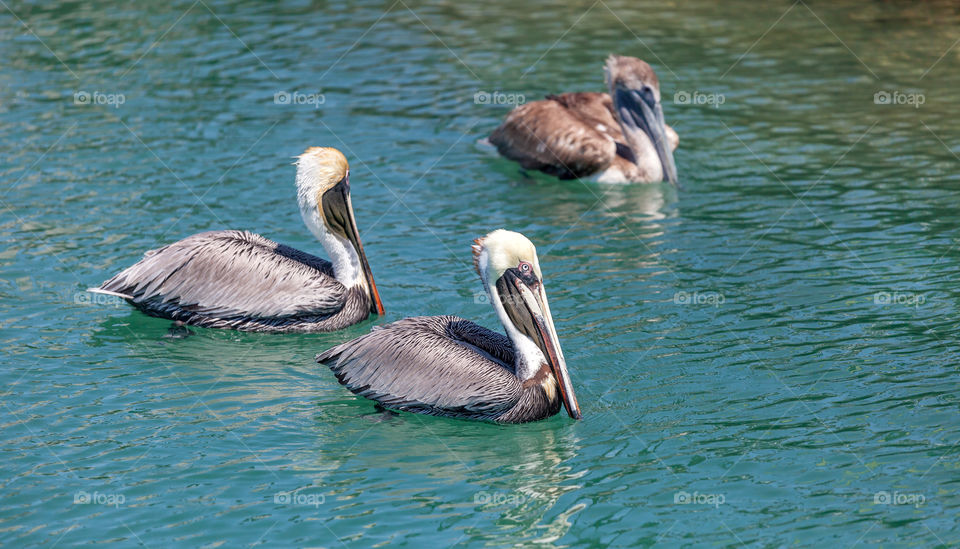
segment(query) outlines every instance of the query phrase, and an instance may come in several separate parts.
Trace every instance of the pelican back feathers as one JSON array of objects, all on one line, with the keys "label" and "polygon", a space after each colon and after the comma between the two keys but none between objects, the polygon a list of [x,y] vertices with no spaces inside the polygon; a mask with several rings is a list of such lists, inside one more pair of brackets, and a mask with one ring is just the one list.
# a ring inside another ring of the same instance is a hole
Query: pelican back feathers
[{"label": "pelican back feathers", "polygon": [[249,232],[228,230],[200,233],[155,250],[148,251],[140,261],[102,284],[100,290],[124,294],[130,303],[150,315],[182,321],[197,326],[269,332],[303,332],[336,330],[368,317],[369,299],[361,289],[347,289],[334,278],[330,262]]},{"label": "pelican back feathers", "polygon": [[370,399],[389,409],[439,416],[507,423],[518,423],[542,419],[558,412],[560,404],[558,400],[550,401],[540,384],[525,384],[515,376],[513,370],[514,354],[511,342],[504,336],[476,324],[454,316],[407,318],[375,329],[369,333],[318,355],[316,360],[330,367],[341,384],[356,394]]}]

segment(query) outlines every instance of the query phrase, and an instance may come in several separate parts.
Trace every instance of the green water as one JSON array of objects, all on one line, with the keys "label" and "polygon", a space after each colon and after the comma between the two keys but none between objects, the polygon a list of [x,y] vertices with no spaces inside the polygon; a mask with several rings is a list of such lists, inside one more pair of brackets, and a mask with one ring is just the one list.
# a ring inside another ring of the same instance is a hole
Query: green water
[{"label": "green water", "polygon": [[[303,2],[281,6],[203,1],[135,8],[96,2],[10,3],[0,10],[0,229],[1,363],[0,545],[15,547],[115,542],[124,546],[499,546],[537,543],[549,546],[948,546],[960,544],[957,285],[960,133],[954,119],[960,96],[960,11],[937,2],[629,2],[436,4],[369,2],[349,7]],[[352,162],[353,203],[387,314],[337,334],[273,336],[196,329],[191,337],[171,337],[169,323],[83,293],[152,248],[203,230],[241,227],[319,254],[296,209],[291,158],[310,145],[339,146]],[[312,363],[313,354],[388,321],[420,314],[457,314],[498,329],[468,256],[471,239],[499,226],[522,231],[538,245],[550,301],[585,418],[505,427],[407,415],[385,417],[340,386],[328,370]],[[526,176],[477,144],[509,110],[473,101],[478,92],[525,95],[602,88],[601,60],[612,51],[650,60],[661,78],[666,118],[682,137],[676,160],[683,187],[599,185]],[[924,98],[920,106],[874,103],[880,91]],[[679,104],[678,91],[719,104]],[[277,92],[299,93],[298,104],[275,104]],[[74,104],[82,91],[96,104]]]}]

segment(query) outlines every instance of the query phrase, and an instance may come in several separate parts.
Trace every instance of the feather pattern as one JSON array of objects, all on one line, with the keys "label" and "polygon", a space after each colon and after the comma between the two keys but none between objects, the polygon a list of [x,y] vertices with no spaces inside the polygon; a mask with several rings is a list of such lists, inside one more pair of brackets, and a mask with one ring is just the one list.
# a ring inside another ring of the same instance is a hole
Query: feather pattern
[{"label": "feather pattern", "polygon": [[510,423],[518,423],[542,419],[556,413],[561,405],[559,400],[548,396],[540,382],[522,382],[514,373],[514,349],[508,337],[454,316],[407,318],[375,329],[369,333],[318,355],[316,360],[330,367],[339,381],[355,394],[374,400],[386,408],[432,415]]},{"label": "feather pattern", "polygon": [[100,289],[125,295],[130,303],[148,314],[201,326],[267,332],[305,332],[337,330],[366,318],[370,309],[370,296],[358,288],[347,288],[335,279],[331,263],[318,257],[275,242],[251,232],[227,230],[201,233],[146,253],[142,260],[102,284]]},{"label": "feather pattern", "polygon": [[[532,102],[516,107],[490,136],[489,141],[496,146],[500,154],[520,163],[523,168],[538,170],[565,179],[599,176],[608,171],[615,175],[608,178],[632,181],[645,181],[651,178],[646,169],[636,163],[636,156],[628,144],[615,113],[612,98],[607,92],[570,92],[557,95],[548,95],[545,100]],[[675,131],[666,125],[671,151],[677,148],[679,139]]]},{"label": "feather pattern", "polygon": [[526,169],[535,169],[565,179],[585,177],[608,168],[616,156],[616,141],[604,132],[599,130],[596,123],[591,124],[590,113],[571,108],[550,96],[545,100],[523,104],[511,111],[504,122],[491,134],[489,139],[502,155],[518,162]]}]

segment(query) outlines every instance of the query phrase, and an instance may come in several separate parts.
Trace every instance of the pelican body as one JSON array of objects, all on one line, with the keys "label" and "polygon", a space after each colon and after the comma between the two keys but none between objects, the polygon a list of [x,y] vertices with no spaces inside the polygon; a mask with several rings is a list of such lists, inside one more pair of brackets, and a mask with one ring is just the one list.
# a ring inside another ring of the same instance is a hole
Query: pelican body
[{"label": "pelican body", "polygon": [[609,93],[591,92],[574,92],[548,96],[545,100],[526,103],[513,109],[502,124],[490,135],[489,140],[501,155],[520,163],[523,168],[537,170],[565,179],[592,178],[600,182],[619,183],[678,182],[673,153],[679,142],[676,132],[665,123],[660,98],[659,81],[653,69],[643,61],[634,57],[610,56],[605,64],[605,78]]},{"label": "pelican body", "polygon": [[388,409],[455,418],[503,423],[521,423],[540,420],[556,414],[563,404],[572,418],[581,417],[547,301],[535,248],[529,240],[519,233],[497,230],[475,241],[473,248],[475,267],[506,332],[506,336],[455,316],[413,317],[375,328],[372,332],[317,355],[317,361],[330,367],[339,381],[354,393],[373,400]]},{"label": "pelican body", "polygon": [[331,262],[246,231],[226,230],[200,233],[158,249],[146,252],[142,260],[90,291],[122,297],[146,314],[198,326],[261,332],[325,332],[340,329],[362,321],[372,313],[383,314],[383,308],[359,235],[352,208],[347,159],[334,148],[312,147],[298,157],[296,177],[300,210],[304,222],[330,255]]}]

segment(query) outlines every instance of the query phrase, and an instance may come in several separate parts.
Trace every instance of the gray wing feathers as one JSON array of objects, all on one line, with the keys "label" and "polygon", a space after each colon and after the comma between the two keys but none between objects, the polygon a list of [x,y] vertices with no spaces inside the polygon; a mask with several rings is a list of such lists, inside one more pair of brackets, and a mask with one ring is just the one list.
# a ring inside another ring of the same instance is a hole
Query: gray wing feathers
[{"label": "gray wing feathers", "polygon": [[453,317],[447,317],[451,319],[446,326],[446,332],[453,339],[473,346],[487,354],[507,368],[510,372],[514,374],[515,357],[511,341],[505,335],[495,332],[469,321]]},{"label": "gray wing feathers", "polygon": [[212,317],[273,318],[313,314],[317,315],[330,314],[341,309],[346,289],[333,278],[329,262],[245,231],[215,231],[195,235],[159,249],[147,252],[142,260],[104,283],[100,289],[130,295],[134,303],[155,309],[176,309]]},{"label": "gray wing feathers", "polygon": [[341,383],[357,394],[376,401],[389,408],[430,414],[492,419],[515,405],[522,393],[521,383],[506,366],[491,358],[489,351],[478,352],[471,343],[464,341],[459,334],[468,331],[474,340],[487,337],[497,354],[512,358],[512,348],[506,337],[456,317],[442,316],[408,318],[379,328],[354,340],[340,345],[317,356],[317,361],[329,365]]}]

